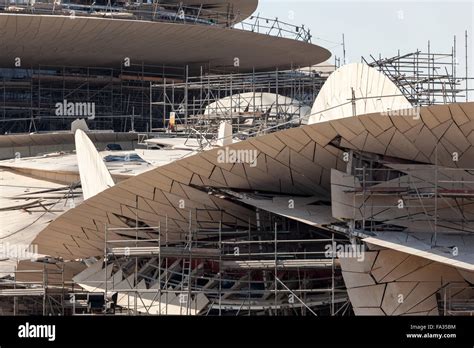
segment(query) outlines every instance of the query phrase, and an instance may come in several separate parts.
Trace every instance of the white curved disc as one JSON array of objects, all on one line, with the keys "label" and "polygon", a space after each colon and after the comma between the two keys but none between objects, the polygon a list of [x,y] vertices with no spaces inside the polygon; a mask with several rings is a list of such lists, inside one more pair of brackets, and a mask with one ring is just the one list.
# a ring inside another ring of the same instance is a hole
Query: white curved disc
[{"label": "white curved disc", "polygon": [[378,112],[387,112],[397,110],[401,110],[412,108],[411,104],[394,83],[382,73],[373,68],[361,63],[352,63],[341,67],[331,74],[323,86],[317,97],[313,106],[309,120],[309,124],[348,117]]}]

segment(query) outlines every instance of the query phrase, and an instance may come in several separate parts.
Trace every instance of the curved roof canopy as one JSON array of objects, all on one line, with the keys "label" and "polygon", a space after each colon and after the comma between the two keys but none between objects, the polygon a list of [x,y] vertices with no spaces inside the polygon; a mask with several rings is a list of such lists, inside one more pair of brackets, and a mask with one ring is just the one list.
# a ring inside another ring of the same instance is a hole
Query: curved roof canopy
[{"label": "curved roof canopy", "polygon": [[[474,161],[474,139],[470,136],[474,131],[474,103],[458,103],[420,108],[420,117],[404,116],[375,113],[335,120],[284,130],[250,139],[227,146],[229,150],[256,151],[257,156],[253,166],[248,163],[222,163],[218,149],[203,152],[154,169],[119,183],[95,196],[60,216],[41,232],[34,242],[39,245],[39,252],[71,259],[102,255],[104,226],[127,227],[126,221],[138,219],[148,226],[157,226],[167,218],[170,235],[185,234],[189,227],[187,219],[189,210],[208,209],[202,227],[206,227],[208,221],[222,221],[224,225],[248,227],[249,219],[255,224],[255,212],[211,193],[210,189],[234,190],[238,192],[253,192],[258,191],[293,197],[314,197],[330,200],[331,174],[332,170],[345,171],[347,166],[343,159],[344,148],[423,163],[437,163],[441,166],[465,168]],[[453,162],[451,151],[454,147],[459,153],[459,162]],[[185,201],[185,209],[180,208],[180,199]],[[214,211],[221,208],[225,213],[221,215]],[[333,142],[334,138],[339,140],[337,146]]]},{"label": "curved roof canopy", "polygon": [[411,104],[399,89],[390,79],[380,72],[362,63],[351,63],[343,66],[331,74],[323,86],[314,103],[309,121],[310,124],[319,122],[377,112],[386,112],[411,108]]},{"label": "curved roof canopy", "polygon": [[[22,67],[41,65],[60,66],[64,65],[75,66],[120,67],[127,56],[133,64],[183,66],[188,64],[192,67],[209,66],[216,69],[251,71],[253,67],[257,70],[288,69],[293,67],[314,65],[330,58],[330,52],[323,48],[309,43],[236,29],[232,29],[213,26],[142,21],[134,20],[42,15],[10,14],[0,14],[0,67],[14,67],[16,56],[21,58]],[[234,67],[235,58],[239,59],[239,68]]]}]

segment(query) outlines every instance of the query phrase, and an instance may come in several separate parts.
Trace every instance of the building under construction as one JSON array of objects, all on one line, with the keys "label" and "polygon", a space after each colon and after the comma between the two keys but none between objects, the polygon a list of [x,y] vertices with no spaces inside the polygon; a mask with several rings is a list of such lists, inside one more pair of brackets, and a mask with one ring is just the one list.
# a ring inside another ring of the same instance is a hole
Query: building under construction
[{"label": "building under construction", "polygon": [[[31,4],[0,5],[4,28],[7,33],[11,25],[25,27],[34,22],[39,25],[26,31],[31,37],[22,39],[22,46],[31,47],[24,52],[7,43],[18,39],[11,35],[3,42],[0,75],[1,88],[0,109],[2,133],[35,132],[69,130],[71,119],[56,115],[56,103],[61,102],[81,103],[85,100],[94,104],[96,117],[89,122],[91,129],[124,132],[132,130],[146,132],[167,126],[164,121],[170,112],[189,111],[185,107],[175,110],[149,106],[160,101],[172,91],[176,99],[186,96],[190,103],[196,99],[194,107],[197,115],[205,109],[203,92],[222,95],[252,90],[273,93],[277,90],[283,95],[292,98],[298,86],[314,96],[315,92],[307,90],[319,88],[322,81],[317,71],[306,73],[296,71],[302,67],[325,61],[331,55],[324,49],[311,44],[312,37],[308,29],[277,20],[251,15],[257,6],[257,0],[240,2],[230,1],[217,4],[206,1],[202,4],[173,1],[125,4],[76,3],[38,2]],[[76,45],[95,33],[77,33],[75,39],[52,40],[47,31],[63,23],[72,28],[61,30],[73,32],[76,26],[109,25],[109,30],[97,29],[102,38],[82,47]],[[125,27],[126,42],[140,42],[138,49],[132,45],[127,46],[112,31],[120,26]],[[265,42],[273,59],[263,61],[259,56],[266,48],[258,49],[257,37]],[[149,37],[148,41],[133,31],[144,26],[159,36]],[[224,45],[211,45],[210,41],[221,41],[227,36],[237,34],[237,39]],[[190,33],[196,30],[203,33],[197,35],[202,42],[190,42]],[[227,74],[236,74],[236,84],[229,89]],[[110,49],[105,54],[100,42],[108,42]],[[166,45],[166,49],[154,48],[156,41]],[[44,48],[41,54],[35,49],[37,42]],[[203,85],[199,91],[191,86],[195,83]],[[180,36],[172,36],[176,24]],[[281,72],[262,74],[263,71],[274,71],[279,68]],[[83,52],[76,56],[66,53],[76,51]],[[205,37],[210,31],[216,38]],[[36,18],[42,18],[44,23],[36,23]],[[192,87],[185,94],[185,85]],[[163,85],[159,90],[152,85]],[[216,52],[207,50],[212,46]],[[80,57],[85,52],[88,57]],[[205,85],[205,80],[213,85]],[[165,102],[174,103],[174,99]]]},{"label": "building under construction", "polygon": [[[6,5],[0,6],[0,29],[7,33],[0,45],[1,98],[0,177],[1,255],[0,310],[9,315],[318,315],[471,315],[474,311],[471,202],[474,108],[470,101],[467,57],[465,76],[459,77],[456,41],[449,54],[418,51],[389,58],[365,59],[359,64],[329,64],[330,52],[311,43],[311,34],[307,28],[253,15],[258,1],[201,1],[135,3],[45,3]],[[63,111],[82,104],[94,107],[89,115]],[[50,31],[63,31],[64,37],[51,37]]]}]

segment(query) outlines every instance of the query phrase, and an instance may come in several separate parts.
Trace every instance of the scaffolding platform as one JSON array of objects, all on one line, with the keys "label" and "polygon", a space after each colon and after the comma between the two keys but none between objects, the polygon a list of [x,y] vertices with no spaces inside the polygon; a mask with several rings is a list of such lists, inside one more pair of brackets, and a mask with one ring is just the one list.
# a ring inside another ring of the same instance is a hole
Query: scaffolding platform
[{"label": "scaffolding platform", "polygon": [[110,248],[108,252],[109,256],[125,256],[137,257],[150,256],[173,257],[187,257],[191,256],[196,258],[217,257],[220,255],[220,251],[217,249],[193,248],[189,249],[184,247],[120,247]]},{"label": "scaffolding platform", "polygon": [[27,296],[44,296],[46,293],[46,289],[42,287],[43,288],[33,288],[1,289],[0,292],[0,297],[6,297]]},{"label": "scaffolding platform", "polygon": [[331,269],[333,266],[333,259],[302,259],[300,260],[278,260],[275,267],[275,260],[263,260],[241,261],[223,261],[222,266],[223,269],[290,269],[301,269],[305,268],[314,269]]}]

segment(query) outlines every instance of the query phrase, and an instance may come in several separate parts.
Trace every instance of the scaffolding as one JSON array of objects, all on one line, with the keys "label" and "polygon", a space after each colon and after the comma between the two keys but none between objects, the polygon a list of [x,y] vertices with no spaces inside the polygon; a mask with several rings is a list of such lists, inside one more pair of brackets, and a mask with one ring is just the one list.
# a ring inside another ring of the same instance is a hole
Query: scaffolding
[{"label": "scaffolding", "polygon": [[60,260],[48,258],[40,260],[33,261],[22,267],[15,265],[14,270],[0,271],[0,314],[15,316],[20,315],[53,316],[84,315],[113,313],[109,308],[103,307],[111,300],[104,301],[104,295],[88,292],[82,289],[71,279],[66,279],[66,264]]},{"label": "scaffolding", "polygon": [[64,270],[63,265],[56,265],[44,263],[35,269],[18,269],[16,265],[12,271],[1,271],[0,292],[0,307],[3,315],[65,315],[65,299],[71,285],[64,280]]},{"label": "scaffolding", "polygon": [[[270,214],[260,221],[258,230],[249,222],[248,230],[239,230],[226,226],[220,221],[198,221],[201,211],[189,211],[189,231],[173,238],[168,230],[167,219],[157,227],[112,228],[105,226],[104,257],[103,274],[105,278],[96,282],[104,295],[112,293],[118,294],[119,304],[128,314],[179,315],[318,315],[322,314],[341,315],[350,313],[350,307],[338,264],[334,255],[328,258],[322,246],[332,243],[344,243],[348,240],[325,236],[316,238],[307,231],[301,234],[307,238],[298,238],[296,231],[303,227],[289,228],[293,223]],[[111,233],[130,236],[125,239],[106,239]],[[153,234],[153,238],[142,237]],[[259,216],[266,215],[259,211]]]},{"label": "scaffolding", "polygon": [[64,130],[70,130],[71,124],[71,116],[64,115],[60,117],[56,114],[58,102],[77,103],[87,102],[94,105],[95,118],[86,120],[91,129],[102,130],[111,130],[123,132],[136,130],[143,131],[148,131],[148,117],[150,97],[149,81],[159,82],[164,78],[173,79],[183,79],[185,67],[165,66],[153,66],[137,64],[131,64],[127,67],[122,65],[120,69],[104,68],[51,66],[42,65],[28,69],[0,69],[1,76],[0,83],[0,133],[33,132]]},{"label": "scaffolding", "polygon": [[[463,238],[474,234],[472,227],[474,216],[469,207],[474,197],[474,177],[472,168],[463,168],[445,167],[435,164],[416,164],[398,163],[392,158],[385,158],[353,151],[352,160],[348,165],[348,176],[353,179],[352,187],[346,187],[343,192],[347,195],[345,199],[348,205],[352,205],[353,217],[346,216],[345,227],[338,228],[355,240],[375,236],[379,233],[403,233],[407,241],[411,235],[417,242],[426,243],[436,255],[437,251],[456,256],[459,251],[457,247],[440,236],[455,236]],[[439,311],[441,315],[474,315],[474,291],[466,282],[446,282],[437,293]],[[435,149],[436,159],[438,149]],[[444,244],[439,241],[445,240]],[[423,237],[424,232],[427,237]]]},{"label": "scaffolding", "polygon": [[[323,72],[315,68],[302,70],[224,74],[216,74],[201,68],[197,76],[191,75],[188,66],[152,66],[132,63],[129,67],[122,66],[118,69],[104,68],[52,66],[39,66],[29,69],[0,69],[0,133],[56,131],[70,129],[71,117],[56,115],[58,102],[79,103],[87,102],[93,104],[96,118],[86,120],[91,129],[120,131],[159,132],[167,131],[171,116],[176,117],[176,131],[190,133],[191,129],[208,133],[215,131],[219,119],[231,121],[237,131],[255,131],[280,124],[289,124],[288,120],[293,119],[292,127],[300,124],[302,115],[308,112],[314,99],[329,74],[328,69]],[[225,107],[217,101],[231,97],[231,104]],[[244,107],[233,112],[231,107],[237,104],[245,105],[248,110]],[[272,102],[266,101],[269,93],[276,94]],[[331,72],[334,67],[328,67]]]},{"label": "scaffolding", "polygon": [[[444,233],[473,234],[474,230],[470,227],[474,220],[467,207],[474,197],[474,178],[470,168],[441,168],[436,165],[428,165],[420,167],[407,168],[402,171],[397,169],[383,167],[377,168],[359,167],[354,170],[354,188],[345,190],[345,193],[354,194],[354,209],[358,208],[357,199],[360,204],[359,214],[354,211],[355,225],[358,231],[371,236],[375,232],[393,231],[404,232],[409,226],[422,223],[424,227],[423,232],[433,233],[433,237],[430,242],[433,248],[438,247],[437,243],[438,235]],[[383,216],[392,216],[384,220]]]},{"label": "scaffolding", "polygon": [[413,106],[425,106],[437,104],[441,104],[454,103],[462,101],[469,101],[469,97],[473,89],[469,87],[469,81],[473,79],[468,76],[468,34],[466,30],[465,37],[465,76],[459,74],[460,60],[457,47],[456,37],[454,37],[451,53],[437,53],[432,51],[430,41],[426,51],[417,50],[406,54],[400,54],[400,51],[396,56],[385,58],[380,57],[376,58],[371,55],[367,58],[362,57],[362,61],[386,75],[400,90],[406,97]]},{"label": "scaffolding", "polygon": [[251,135],[260,134],[269,129],[299,126],[307,120],[313,102],[330,73],[335,67],[318,66],[310,68],[282,71],[242,73],[222,74],[205,73],[202,69],[200,75],[191,77],[186,73],[185,81],[179,81],[164,79],[162,83],[154,83],[150,85],[152,100],[150,104],[150,116],[158,113],[165,116],[162,121],[153,121],[152,130],[157,132],[180,133],[188,134],[195,132],[208,136],[216,135],[220,122],[227,121],[232,125],[234,135],[243,139]]}]

